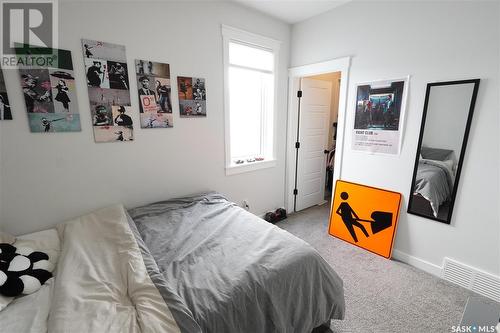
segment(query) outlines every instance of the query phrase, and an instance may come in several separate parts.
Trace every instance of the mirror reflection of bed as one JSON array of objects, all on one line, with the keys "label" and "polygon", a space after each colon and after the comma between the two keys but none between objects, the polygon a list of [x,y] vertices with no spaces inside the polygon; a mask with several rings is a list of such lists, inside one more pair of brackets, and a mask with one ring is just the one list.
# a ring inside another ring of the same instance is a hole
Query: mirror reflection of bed
[{"label": "mirror reflection of bed", "polygon": [[456,195],[464,154],[475,102],[479,86],[479,79],[431,83],[427,87],[418,148],[416,154],[414,171],[411,188],[411,193],[407,212],[445,223],[450,223]]},{"label": "mirror reflection of bed", "polygon": [[447,149],[442,149],[422,146],[413,191],[412,209],[419,212],[424,215],[432,216],[439,219],[446,219],[448,216],[454,184],[457,161],[455,151]]}]

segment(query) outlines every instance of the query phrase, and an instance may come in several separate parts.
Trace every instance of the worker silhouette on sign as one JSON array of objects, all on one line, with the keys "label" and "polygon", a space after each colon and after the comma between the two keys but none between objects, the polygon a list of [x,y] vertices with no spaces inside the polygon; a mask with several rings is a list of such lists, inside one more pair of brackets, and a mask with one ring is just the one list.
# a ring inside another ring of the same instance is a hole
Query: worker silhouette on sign
[{"label": "worker silhouette on sign", "polygon": [[336,212],[339,216],[340,215],[344,223],[352,237],[355,242],[359,242],[358,241],[354,227],[355,226],[361,229],[361,231],[366,235],[364,236],[369,237],[369,235],[365,228],[358,220],[361,220],[350,206],[346,201],[349,197],[347,192],[342,192],[340,195],[341,199],[344,200],[339,206]]}]

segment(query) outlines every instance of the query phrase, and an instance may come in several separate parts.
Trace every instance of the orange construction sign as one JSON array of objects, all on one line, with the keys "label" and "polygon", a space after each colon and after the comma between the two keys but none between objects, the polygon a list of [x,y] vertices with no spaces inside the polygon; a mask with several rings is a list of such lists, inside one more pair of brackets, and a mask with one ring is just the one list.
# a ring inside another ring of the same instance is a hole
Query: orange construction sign
[{"label": "orange construction sign", "polygon": [[398,221],[401,201],[401,194],[396,192],[381,189],[339,180],[336,183],[330,218],[329,234],[379,255],[384,257],[390,259]]}]

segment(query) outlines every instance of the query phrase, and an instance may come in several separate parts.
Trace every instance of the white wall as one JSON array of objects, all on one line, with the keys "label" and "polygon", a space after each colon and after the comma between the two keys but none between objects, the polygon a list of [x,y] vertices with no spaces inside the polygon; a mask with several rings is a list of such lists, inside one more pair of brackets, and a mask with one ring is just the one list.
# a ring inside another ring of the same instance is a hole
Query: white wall
[{"label": "white wall", "polygon": [[454,85],[442,86],[433,86],[430,91],[425,128],[422,145],[426,147],[454,150],[454,162],[458,161],[461,150],[465,130],[469,111],[470,102],[473,95],[474,83]]},{"label": "white wall", "polygon": [[[298,66],[345,56],[353,56],[349,84],[346,148],[350,147],[350,130],[352,126],[355,101],[355,82],[402,77],[411,74],[406,124],[401,155],[392,157],[353,152],[347,148],[344,154],[342,177],[344,179],[402,192],[404,199],[395,246],[400,251],[440,267],[443,259],[447,256],[496,275],[500,274],[499,165],[499,14],[500,10],[498,2],[463,1],[425,2],[384,2],[352,2],[292,27],[291,66]],[[426,86],[428,82],[462,79],[482,78],[451,226],[406,213]]]},{"label": "white wall", "polygon": [[[30,134],[17,72],[5,73],[15,120],[0,123],[0,197],[2,202],[0,220],[5,231],[17,234],[39,230],[100,207],[119,202],[129,207],[205,190],[218,190],[237,203],[248,198],[252,211],[259,213],[282,206],[284,199],[287,68],[288,64],[290,29],[288,25],[249,9],[225,2],[114,2],[60,2],[60,48],[72,50],[82,126],[82,133]],[[208,117],[204,119],[180,119],[177,104],[177,88],[173,86],[174,128],[140,130],[138,110],[132,115],[136,126],[134,143],[94,144],[80,40],[82,37],[126,45],[131,87],[132,106],[138,107],[133,61],[137,58],[170,63],[172,77],[179,75],[201,76],[207,78],[207,103]],[[225,24],[283,41],[280,55],[278,108],[277,167],[233,176],[225,176],[224,161],[223,72],[221,24]]]}]

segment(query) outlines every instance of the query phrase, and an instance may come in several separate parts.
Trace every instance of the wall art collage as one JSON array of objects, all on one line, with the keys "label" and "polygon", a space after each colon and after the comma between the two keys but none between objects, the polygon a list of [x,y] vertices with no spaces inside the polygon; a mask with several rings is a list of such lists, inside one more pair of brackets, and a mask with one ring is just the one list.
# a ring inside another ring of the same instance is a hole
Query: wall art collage
[{"label": "wall art collage", "polygon": [[[95,143],[134,141],[134,132],[133,113],[137,111],[131,102],[129,73],[125,46],[95,40],[83,39],[81,41],[93,130]],[[54,61],[44,67],[36,66],[19,65],[19,75],[31,132],[49,133],[54,132],[81,132],[80,114],[78,108],[77,96],[71,51],[54,49],[28,48],[44,54],[54,54]],[[172,81],[169,64],[137,59],[134,64],[138,91],[140,128],[174,128],[172,94]],[[177,77],[180,117],[206,117],[206,79],[197,77]],[[2,69],[0,67],[0,120],[11,120],[13,117]],[[28,49],[24,47],[18,54]]]},{"label": "wall art collage", "polygon": [[140,112],[141,128],[166,128],[173,127],[173,119],[171,97],[170,69],[169,64],[160,63],[142,60],[135,61],[138,84],[138,91]]},{"label": "wall art collage", "polygon": [[109,43],[83,39],[82,43],[88,90],[89,99],[92,117],[95,142],[133,141],[133,122],[130,115],[132,112],[127,64],[125,46],[118,45]]},{"label": "wall art collage", "polygon": [[[54,53],[55,59],[52,63],[47,63],[45,67],[40,66],[22,65],[19,66],[19,71],[21,86],[28,115],[29,125],[31,132],[81,132],[80,117],[77,100],[72,57],[71,52],[66,50],[52,49],[48,49],[50,53]],[[22,54],[24,49],[16,49],[18,55]]]},{"label": "wall art collage", "polygon": [[206,97],[205,80],[204,78],[186,77],[177,77],[178,83],[179,107],[181,117],[200,117],[206,116]]}]

